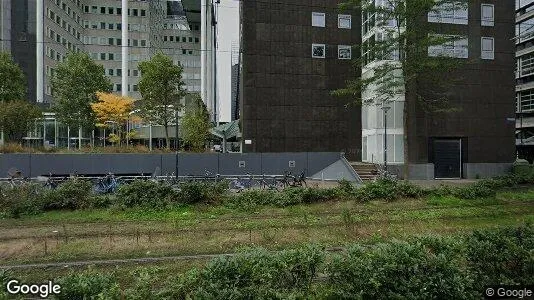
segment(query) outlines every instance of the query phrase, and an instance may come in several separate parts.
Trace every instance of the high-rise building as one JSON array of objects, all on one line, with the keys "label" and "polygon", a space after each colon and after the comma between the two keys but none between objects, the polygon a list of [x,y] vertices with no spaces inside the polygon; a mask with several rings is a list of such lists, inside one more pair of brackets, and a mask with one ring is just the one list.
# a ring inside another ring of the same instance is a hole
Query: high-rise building
[{"label": "high-rise building", "polygon": [[[447,113],[430,112],[417,103],[411,103],[407,108],[407,132],[404,125],[404,98],[400,96],[383,109],[375,105],[365,105],[361,108],[344,106],[352,100],[331,97],[331,91],[346,86],[346,80],[365,75],[379,62],[376,56],[368,53],[354,53],[353,46],[361,44],[364,50],[366,44],[383,38],[377,25],[376,15],[347,13],[337,9],[338,1],[311,1],[271,2],[250,0],[241,2],[242,59],[241,92],[241,120],[245,152],[322,151],[343,151],[350,158],[378,164],[384,164],[384,149],[388,149],[386,160],[391,170],[401,173],[407,163],[410,178],[472,178],[499,174],[510,168],[515,158],[514,137],[514,109],[509,100],[514,94],[513,68],[515,52],[513,40],[514,1],[484,0],[469,0],[467,5],[456,5],[431,11],[422,16],[433,31],[459,37],[454,42],[428,48],[428,55],[434,56],[443,55],[456,57],[462,64],[454,73],[455,79],[446,92],[450,109]],[[362,70],[356,72],[349,60],[357,55],[368,56],[369,60]],[[419,85],[417,92],[422,95],[431,93],[434,87],[430,85]],[[376,96],[372,89],[363,93],[363,99]],[[394,61],[399,54],[393,53],[389,59]],[[387,1],[375,0],[375,5],[381,5]],[[407,162],[403,153],[407,142]],[[384,131],[387,131],[387,142],[384,146]]]},{"label": "high-rise building", "polygon": [[241,2],[240,14],[242,65],[240,84],[240,104],[243,148],[243,152],[280,152],[335,151],[344,152],[350,159],[361,159],[361,141],[360,108],[346,105],[352,100],[339,98],[330,94],[333,90],[344,87],[345,81],[356,76],[356,71],[351,63],[353,48],[360,40],[360,15],[348,12],[340,12],[337,7],[339,1],[317,1],[311,2],[306,0],[284,1],[269,1],[249,0]]},{"label": "high-rise building", "polygon": [[520,151],[520,156],[525,158],[532,162],[534,158],[534,145],[533,141],[534,131],[534,0],[516,0],[516,27],[515,31],[516,57],[517,64],[516,69],[516,123],[516,127],[518,131],[517,142]]},{"label": "high-rise building", "polygon": [[[409,102],[406,116],[404,112],[405,99],[403,92],[391,103],[387,118],[387,162],[400,170],[408,163],[409,177],[422,179],[441,178],[471,178],[489,176],[502,173],[509,169],[515,158],[514,131],[515,120],[513,106],[508,99],[512,98],[514,93],[513,67],[515,54],[513,41],[514,1],[486,0],[469,0],[468,5],[454,4],[428,12],[427,25],[435,34],[452,35],[457,38],[440,46],[429,46],[428,55],[454,57],[461,63],[459,68],[446,76],[454,76],[453,84],[447,88],[446,95],[450,111],[445,113],[425,110],[419,102]],[[380,106],[365,106],[362,111],[363,153],[362,159],[366,162],[384,163],[384,112]],[[364,14],[363,23],[363,44],[380,39],[381,28],[375,25],[395,27],[395,22],[374,22],[376,15]],[[362,71],[362,77],[383,60],[398,60],[398,52],[389,57],[383,58],[372,57]],[[417,95],[431,94],[436,86],[424,84],[417,84]],[[375,93],[372,89],[365,92],[365,97],[372,97]],[[375,1],[379,5],[386,5],[385,1]],[[405,115],[407,119],[407,127],[403,127]],[[406,162],[404,152],[407,147],[408,151]]]},{"label": "high-rise building", "polygon": [[[30,101],[42,102],[46,103],[52,101],[50,80],[58,63],[64,60],[68,52],[86,52],[98,63],[104,66],[106,74],[113,82],[113,91],[120,93],[124,88],[130,97],[139,98],[138,83],[140,79],[138,64],[148,59],[159,50],[184,67],[184,81],[189,92],[200,92],[200,24],[198,20],[189,20],[179,0],[148,0],[128,1],[128,24],[122,24],[121,18],[122,10],[121,2],[114,0],[2,0],[0,7],[1,11],[1,50],[10,52],[23,70],[28,80],[28,97]],[[128,70],[122,70],[121,64],[122,56],[121,47],[127,43],[129,57]],[[43,99],[38,99],[39,75],[43,76],[42,81]],[[128,26],[128,41],[123,41],[121,33],[123,26]],[[128,76],[128,86],[122,86],[121,75],[126,72]],[[38,42],[38,30],[42,30],[43,42]],[[39,45],[42,45],[42,56],[38,54],[40,50]],[[42,65],[42,75],[38,66]],[[42,8],[42,15],[37,14]]]}]

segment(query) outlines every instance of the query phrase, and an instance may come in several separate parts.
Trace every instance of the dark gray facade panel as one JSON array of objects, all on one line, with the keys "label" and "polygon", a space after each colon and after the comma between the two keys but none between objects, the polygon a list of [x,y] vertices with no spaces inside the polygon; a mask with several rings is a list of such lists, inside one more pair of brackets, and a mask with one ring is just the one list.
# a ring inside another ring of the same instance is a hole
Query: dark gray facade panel
[{"label": "dark gray facade panel", "polygon": [[262,154],[250,153],[246,153],[242,154],[219,154],[219,173],[226,175],[237,175],[258,174],[262,174]]},{"label": "dark gray facade panel", "polygon": [[315,174],[308,170],[308,153],[262,153],[262,165],[263,173],[268,174],[283,174],[284,171],[289,171],[293,174],[296,175],[305,170],[307,175]]},{"label": "dark gray facade panel", "polygon": [[[76,174],[88,176],[101,176],[109,172],[119,175],[138,174],[152,175],[156,170],[158,175],[172,175],[178,169],[178,176],[204,176],[208,170],[212,175],[218,174],[225,175],[240,175],[253,174],[280,175],[289,170],[296,175],[305,170],[308,176],[313,174],[325,168],[341,158],[339,153],[315,153],[263,153],[225,154],[189,154],[185,153],[175,154],[0,154],[0,178],[8,177],[8,170],[15,169],[22,171],[22,175],[30,177],[53,175],[63,175]],[[289,162],[294,162],[294,167],[290,167]],[[175,164],[178,157],[178,165]]]},{"label": "dark gray facade panel", "polygon": [[181,176],[193,175],[198,176],[204,176],[207,171],[214,175],[218,173],[218,154],[180,154],[178,157],[178,174]]}]

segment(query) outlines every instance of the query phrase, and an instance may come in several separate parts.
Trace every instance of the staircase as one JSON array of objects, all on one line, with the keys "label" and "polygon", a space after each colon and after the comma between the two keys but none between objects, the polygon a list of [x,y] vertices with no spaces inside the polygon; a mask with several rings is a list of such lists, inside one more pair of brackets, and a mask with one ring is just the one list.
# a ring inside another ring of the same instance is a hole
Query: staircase
[{"label": "staircase", "polygon": [[377,176],[378,174],[378,170],[375,164],[359,162],[349,162],[352,167],[364,182],[366,181],[370,181],[374,180]]}]

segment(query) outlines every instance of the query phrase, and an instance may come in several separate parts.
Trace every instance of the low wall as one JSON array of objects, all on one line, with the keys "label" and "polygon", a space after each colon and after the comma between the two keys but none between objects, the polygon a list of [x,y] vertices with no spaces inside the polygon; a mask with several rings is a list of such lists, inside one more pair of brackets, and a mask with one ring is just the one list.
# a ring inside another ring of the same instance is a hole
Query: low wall
[{"label": "low wall", "polygon": [[261,174],[282,174],[286,171],[290,171],[295,174],[305,171],[307,176],[317,173],[340,159],[342,154],[333,152],[304,152],[300,153],[258,153],[228,154],[194,154],[190,153],[168,154],[0,154],[0,177],[7,177],[8,171],[13,168],[22,171],[23,176],[35,177],[48,175],[50,173],[57,175],[65,175],[74,173],[86,175],[101,175],[110,172],[119,175],[124,174],[152,174],[157,170],[163,175],[178,172],[179,176],[195,175],[199,176],[203,175],[208,171],[213,174],[230,175]]}]

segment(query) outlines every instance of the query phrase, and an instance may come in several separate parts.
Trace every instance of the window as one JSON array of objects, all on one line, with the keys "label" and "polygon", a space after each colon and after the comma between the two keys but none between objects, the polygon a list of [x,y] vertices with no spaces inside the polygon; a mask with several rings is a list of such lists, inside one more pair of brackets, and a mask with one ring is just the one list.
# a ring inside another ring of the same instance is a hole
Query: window
[{"label": "window", "polygon": [[187,38],[186,37],[182,37],[182,42],[185,42],[183,43],[187,42]]},{"label": "window", "polygon": [[142,9],[140,11],[140,15],[143,17],[147,16],[146,15],[146,10]]},{"label": "window", "polygon": [[113,76],[114,74],[114,69],[108,69],[108,74],[109,76]]},{"label": "window", "polygon": [[133,76],[138,77],[139,76],[139,72],[138,69],[134,69],[133,72]]},{"label": "window", "polygon": [[112,7],[108,7],[108,14],[113,15],[114,13],[114,8]]},{"label": "window", "polygon": [[147,43],[146,44],[146,40],[142,40],[141,39],[140,44],[142,47],[146,47]]},{"label": "window", "polygon": [[440,56],[460,58],[468,58],[468,40],[467,38],[451,36],[451,40],[446,42],[441,45],[433,45],[428,47],[428,55],[432,57],[436,57]]},{"label": "window", "polygon": [[122,76],[122,69],[116,69],[116,75],[118,76]]},{"label": "window", "polygon": [[192,43],[193,42],[193,38],[191,37],[189,37],[189,42]]},{"label": "window", "polygon": [[325,58],[325,44],[312,44],[312,57],[315,58]]},{"label": "window", "polygon": [[114,38],[108,38],[108,44],[110,45],[114,45]]},{"label": "window", "polygon": [[100,53],[100,60],[105,60],[106,58],[106,53]]},{"label": "window", "polygon": [[116,84],[116,91],[121,91],[122,89],[122,88],[121,84]]},{"label": "window", "polygon": [[163,36],[163,40],[164,42],[168,41],[168,37],[167,36]]},{"label": "window", "polygon": [[199,38],[195,38],[195,43],[199,43]]},{"label": "window", "polygon": [[108,28],[109,30],[113,30],[114,28],[114,23],[108,23]]},{"label": "window", "polygon": [[106,7],[101,7],[100,10],[101,15],[102,14],[106,14]]},{"label": "window", "polygon": [[325,27],[325,13],[312,12],[312,26],[315,27]]},{"label": "window", "polygon": [[338,59],[351,59],[351,56],[352,50],[351,46],[343,45],[339,45],[338,48]]},{"label": "window", "polygon": [[494,58],[494,38],[490,37],[482,37],[481,40],[481,57],[482,59],[493,60]]},{"label": "window", "polygon": [[434,7],[428,14],[428,22],[437,23],[459,24],[468,25],[468,5],[464,3],[459,2],[453,3],[448,2],[441,5]]},{"label": "window", "polygon": [[133,9],[133,16],[138,16],[138,9]]},{"label": "window", "polygon": [[338,15],[338,28],[345,29],[351,29],[351,15]]},{"label": "window", "polygon": [[481,9],[481,25],[484,26],[494,26],[494,5],[490,4],[482,4]]}]

